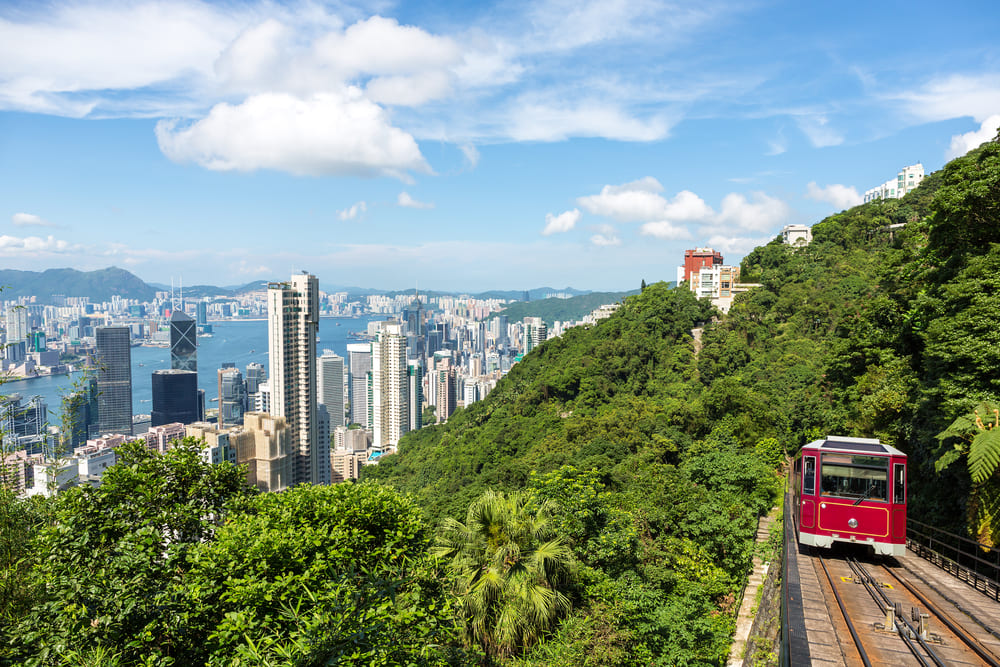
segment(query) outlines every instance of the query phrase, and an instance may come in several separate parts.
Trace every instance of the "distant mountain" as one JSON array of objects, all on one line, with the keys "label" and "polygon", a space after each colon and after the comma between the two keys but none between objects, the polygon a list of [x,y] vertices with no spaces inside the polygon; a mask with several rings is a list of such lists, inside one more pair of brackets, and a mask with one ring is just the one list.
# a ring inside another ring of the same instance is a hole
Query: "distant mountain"
[{"label": "distant mountain", "polygon": [[513,303],[499,313],[507,316],[510,322],[519,321],[526,317],[541,317],[548,326],[552,326],[555,321],[572,321],[580,319],[602,305],[619,302],[627,296],[639,293],[639,289],[626,292],[596,292],[584,294],[566,299],[560,298],[551,298],[534,301]]},{"label": "distant mountain", "polygon": [[125,298],[151,302],[157,290],[126,270],[114,266],[105,269],[85,272],[67,268],[61,269],[50,269],[40,272],[13,270],[0,270],[0,285],[4,288],[0,295],[0,299],[9,299],[24,296],[35,296],[39,304],[51,304],[53,295],[63,295],[67,297],[87,297],[93,302],[109,301],[115,295]]},{"label": "distant mountain", "polygon": [[[39,304],[50,304],[52,295],[59,294],[69,297],[86,296],[93,302],[108,301],[113,295],[150,302],[158,291],[169,292],[171,287],[158,282],[147,283],[128,271],[115,267],[101,270],[83,272],[73,269],[51,269],[41,272],[10,270],[0,270],[0,286],[5,287],[0,294],[0,300],[26,296],[36,296]],[[220,287],[208,285],[174,286],[175,295],[191,299],[232,297],[250,292],[265,290],[269,280],[259,280],[241,285]],[[326,293],[347,292],[349,300],[362,300],[369,295],[380,294],[391,296],[414,294],[415,289],[393,290],[321,284],[321,289]],[[551,294],[588,295],[591,291],[569,288],[557,289],[546,286],[527,290],[531,302],[543,300]],[[523,301],[525,290],[493,290],[470,295],[479,299],[504,299],[510,301]],[[422,297],[456,296],[470,293],[462,290],[447,291],[419,290]]]}]

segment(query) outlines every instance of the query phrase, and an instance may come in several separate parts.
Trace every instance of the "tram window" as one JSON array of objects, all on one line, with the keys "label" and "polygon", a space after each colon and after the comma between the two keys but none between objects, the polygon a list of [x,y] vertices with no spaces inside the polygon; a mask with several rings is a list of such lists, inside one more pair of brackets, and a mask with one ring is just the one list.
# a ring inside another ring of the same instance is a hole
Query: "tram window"
[{"label": "tram window", "polygon": [[813,495],[815,492],[815,457],[807,457],[805,460],[805,472],[803,480],[803,495]]},{"label": "tram window", "polygon": [[843,454],[824,454],[821,471],[821,492],[825,495],[883,501],[887,501],[888,479],[887,460],[879,457],[861,456],[854,456]]},{"label": "tram window", "polygon": [[897,504],[903,504],[906,502],[905,487],[905,464],[894,464],[894,483],[893,502]]}]

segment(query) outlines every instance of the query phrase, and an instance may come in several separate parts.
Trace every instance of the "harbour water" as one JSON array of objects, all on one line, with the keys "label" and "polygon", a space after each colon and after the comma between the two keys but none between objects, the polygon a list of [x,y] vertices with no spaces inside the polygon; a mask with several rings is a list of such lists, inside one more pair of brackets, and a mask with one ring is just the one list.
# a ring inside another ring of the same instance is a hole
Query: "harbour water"
[{"label": "harbour water", "polygon": [[[218,398],[217,371],[225,362],[232,362],[245,375],[247,365],[254,361],[268,369],[268,355],[267,322],[263,320],[212,322],[214,332],[212,337],[198,337],[198,384],[205,392],[207,409],[217,406],[211,399]],[[148,347],[131,347],[133,399],[133,413],[146,414],[151,413],[151,376],[154,371],[170,368],[170,348]],[[59,424],[62,397],[72,391],[73,382],[79,380],[82,374],[49,376],[6,382],[0,385],[0,395],[19,393],[25,397],[40,395],[48,404],[50,424]],[[349,332],[366,331],[369,321],[384,319],[384,315],[365,318],[321,318],[317,354],[328,348],[346,359],[346,347],[349,341]]]}]

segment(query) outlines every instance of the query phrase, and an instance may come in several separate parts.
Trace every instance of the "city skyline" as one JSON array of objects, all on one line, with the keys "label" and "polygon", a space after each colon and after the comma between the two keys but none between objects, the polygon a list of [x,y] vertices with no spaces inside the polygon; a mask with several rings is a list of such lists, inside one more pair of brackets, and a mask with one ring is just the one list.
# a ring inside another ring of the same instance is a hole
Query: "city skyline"
[{"label": "city skyline", "polygon": [[862,200],[862,194],[918,161],[930,172],[995,134],[1000,123],[1000,49],[993,34],[1000,10],[988,3],[948,6],[922,1],[881,8],[775,2],[454,4],[429,8],[417,3],[328,4],[311,2],[218,4],[185,0],[141,0],[127,5],[60,0],[43,5],[15,2],[0,7],[0,221],[0,262],[13,269],[125,267],[147,282],[228,285],[284,278],[305,268],[325,284],[476,291],[538,287],[619,290],[673,277],[686,248],[714,247],[732,264],[791,224],[810,224]]}]

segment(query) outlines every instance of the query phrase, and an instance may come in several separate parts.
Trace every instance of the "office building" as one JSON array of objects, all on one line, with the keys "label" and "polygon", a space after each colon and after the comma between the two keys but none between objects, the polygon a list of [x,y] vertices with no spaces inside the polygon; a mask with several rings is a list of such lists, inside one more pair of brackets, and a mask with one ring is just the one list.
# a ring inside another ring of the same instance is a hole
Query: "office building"
[{"label": "office building", "polygon": [[448,359],[441,359],[436,361],[431,381],[435,384],[434,388],[436,413],[438,423],[446,422],[453,412],[456,406],[455,370]]},{"label": "office building", "polygon": [[201,301],[196,303],[196,324],[199,326],[203,326],[207,324],[207,302]]},{"label": "office building", "polygon": [[319,461],[317,445],[316,398],[316,339],[319,321],[319,291],[317,277],[306,273],[291,276],[290,281],[268,284],[268,316],[271,401],[271,414],[285,418],[289,432],[291,450],[295,453],[294,483],[320,483],[323,469],[329,469],[329,461]]},{"label": "office building", "polygon": [[27,307],[19,306],[9,306],[6,311],[6,343],[10,344],[25,340],[29,332]]},{"label": "office building", "polygon": [[367,428],[372,428],[368,412],[369,398],[369,376],[372,365],[372,356],[371,345],[367,343],[361,344],[347,344],[350,379],[348,385],[351,423],[359,424]]},{"label": "office building", "polygon": [[128,327],[120,326],[105,326],[96,328],[97,403],[98,413],[94,429],[97,434],[116,433],[132,435],[132,392],[130,331]]},{"label": "office building", "polygon": [[397,322],[391,321],[383,324],[372,346],[372,412],[373,447],[378,450],[395,447],[402,435],[409,430],[409,400],[406,349],[406,341],[402,325]]},{"label": "office building", "polygon": [[245,382],[248,396],[252,396],[258,392],[260,384],[267,380],[267,373],[265,368],[260,363],[252,362],[246,366]]},{"label": "office building", "polygon": [[540,317],[525,317],[523,321],[524,341],[524,354],[528,353],[546,340],[548,335],[547,326]]},{"label": "office building", "polygon": [[241,372],[231,363],[226,363],[217,372],[218,394],[218,428],[223,428],[243,423],[243,416],[247,409],[247,394],[245,385]]},{"label": "office building", "polygon": [[344,359],[330,350],[324,350],[324,354],[317,359],[318,371],[317,388],[318,392],[317,398],[318,403],[326,406],[329,417],[331,429],[345,424],[344,394]]},{"label": "office building", "polygon": [[154,371],[152,375],[152,399],[151,426],[155,427],[173,423],[189,424],[199,420],[200,416],[197,381],[197,373],[189,370],[168,369]]},{"label": "office building", "polygon": [[174,310],[170,318],[170,335],[171,369],[197,372],[197,329],[195,320],[188,315],[182,310]]},{"label": "office building", "polygon": [[423,396],[423,367],[420,361],[411,359],[407,364],[407,374],[409,407],[408,411],[409,417],[409,430],[414,431],[422,428]]}]

